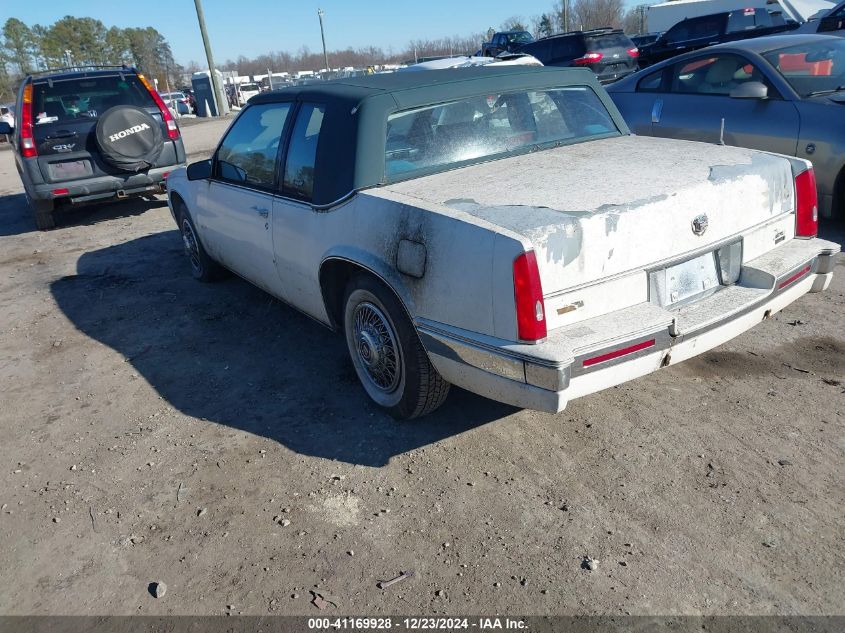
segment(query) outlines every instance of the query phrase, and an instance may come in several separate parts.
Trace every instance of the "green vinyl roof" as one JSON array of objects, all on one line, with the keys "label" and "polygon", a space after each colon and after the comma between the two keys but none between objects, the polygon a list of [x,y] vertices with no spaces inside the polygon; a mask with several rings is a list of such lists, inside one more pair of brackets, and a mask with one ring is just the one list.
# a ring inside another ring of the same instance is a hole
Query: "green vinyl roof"
[{"label": "green vinyl roof", "polygon": [[525,66],[514,65],[501,67],[481,67],[378,74],[291,87],[260,94],[250,99],[249,105],[288,101],[322,104],[326,107],[318,144],[314,182],[314,204],[318,206],[328,205],[355,191],[385,183],[385,143],[388,117],[395,112],[476,96],[511,91],[579,85],[591,85],[608,110],[621,132],[627,133],[628,129],[618,111],[592,72],[586,69]]}]

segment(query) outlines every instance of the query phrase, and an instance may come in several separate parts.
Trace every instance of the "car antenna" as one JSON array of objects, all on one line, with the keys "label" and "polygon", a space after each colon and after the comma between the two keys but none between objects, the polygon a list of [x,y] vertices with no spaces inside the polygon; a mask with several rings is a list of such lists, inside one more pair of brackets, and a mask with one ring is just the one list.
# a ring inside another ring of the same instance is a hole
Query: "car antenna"
[{"label": "car antenna", "polygon": [[721,118],[720,134],[719,141],[719,145],[725,145],[724,139],[725,123],[725,118]]}]

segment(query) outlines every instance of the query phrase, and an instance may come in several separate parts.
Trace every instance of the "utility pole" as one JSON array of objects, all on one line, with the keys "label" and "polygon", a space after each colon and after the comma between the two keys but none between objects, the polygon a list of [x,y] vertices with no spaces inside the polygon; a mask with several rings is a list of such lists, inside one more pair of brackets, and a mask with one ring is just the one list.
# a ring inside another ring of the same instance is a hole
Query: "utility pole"
[{"label": "utility pole", "polygon": [[570,28],[569,26],[570,20],[569,10],[570,10],[569,4],[569,0],[562,0],[562,22],[563,32],[569,32]]},{"label": "utility pole", "polygon": [[212,52],[207,32],[201,0],[194,0],[200,29],[206,54],[209,70],[211,84],[213,92],[213,99],[216,106],[218,117],[223,111],[223,106],[220,102],[221,98],[221,92],[214,64]]},{"label": "utility pole", "polygon": [[323,21],[324,11],[320,8],[318,8],[318,15],[320,26],[322,42],[326,72],[327,76],[329,75],[329,63],[327,53],[324,31],[324,26]]}]

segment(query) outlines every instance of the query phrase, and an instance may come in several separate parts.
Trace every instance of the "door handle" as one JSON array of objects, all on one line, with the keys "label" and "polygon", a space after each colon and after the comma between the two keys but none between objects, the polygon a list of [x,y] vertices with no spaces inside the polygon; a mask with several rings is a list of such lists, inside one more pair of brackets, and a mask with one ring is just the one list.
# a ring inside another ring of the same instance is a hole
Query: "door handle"
[{"label": "door handle", "polygon": [[266,218],[269,216],[269,210],[266,208],[256,206],[258,205],[254,205],[250,208],[257,212],[261,217]]},{"label": "door handle", "polygon": [[657,99],[654,104],[651,115],[651,120],[653,124],[659,123],[662,113],[663,102],[662,99]]}]

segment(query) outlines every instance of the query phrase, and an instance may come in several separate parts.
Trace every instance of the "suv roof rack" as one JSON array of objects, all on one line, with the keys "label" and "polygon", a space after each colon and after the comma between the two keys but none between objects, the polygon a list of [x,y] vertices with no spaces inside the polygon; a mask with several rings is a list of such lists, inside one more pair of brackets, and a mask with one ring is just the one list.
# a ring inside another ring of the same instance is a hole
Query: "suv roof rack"
[{"label": "suv roof rack", "polygon": [[580,34],[584,35],[601,34],[615,32],[624,32],[620,29],[611,27],[601,27],[587,30],[577,30],[555,33],[544,37],[537,41],[570,35]]},{"label": "suv roof rack", "polygon": [[29,76],[32,77],[63,72],[80,72],[102,70],[119,69],[128,71],[134,69],[126,64],[114,65],[97,65],[92,64],[88,65],[82,65],[65,67],[53,68],[29,73]]}]

